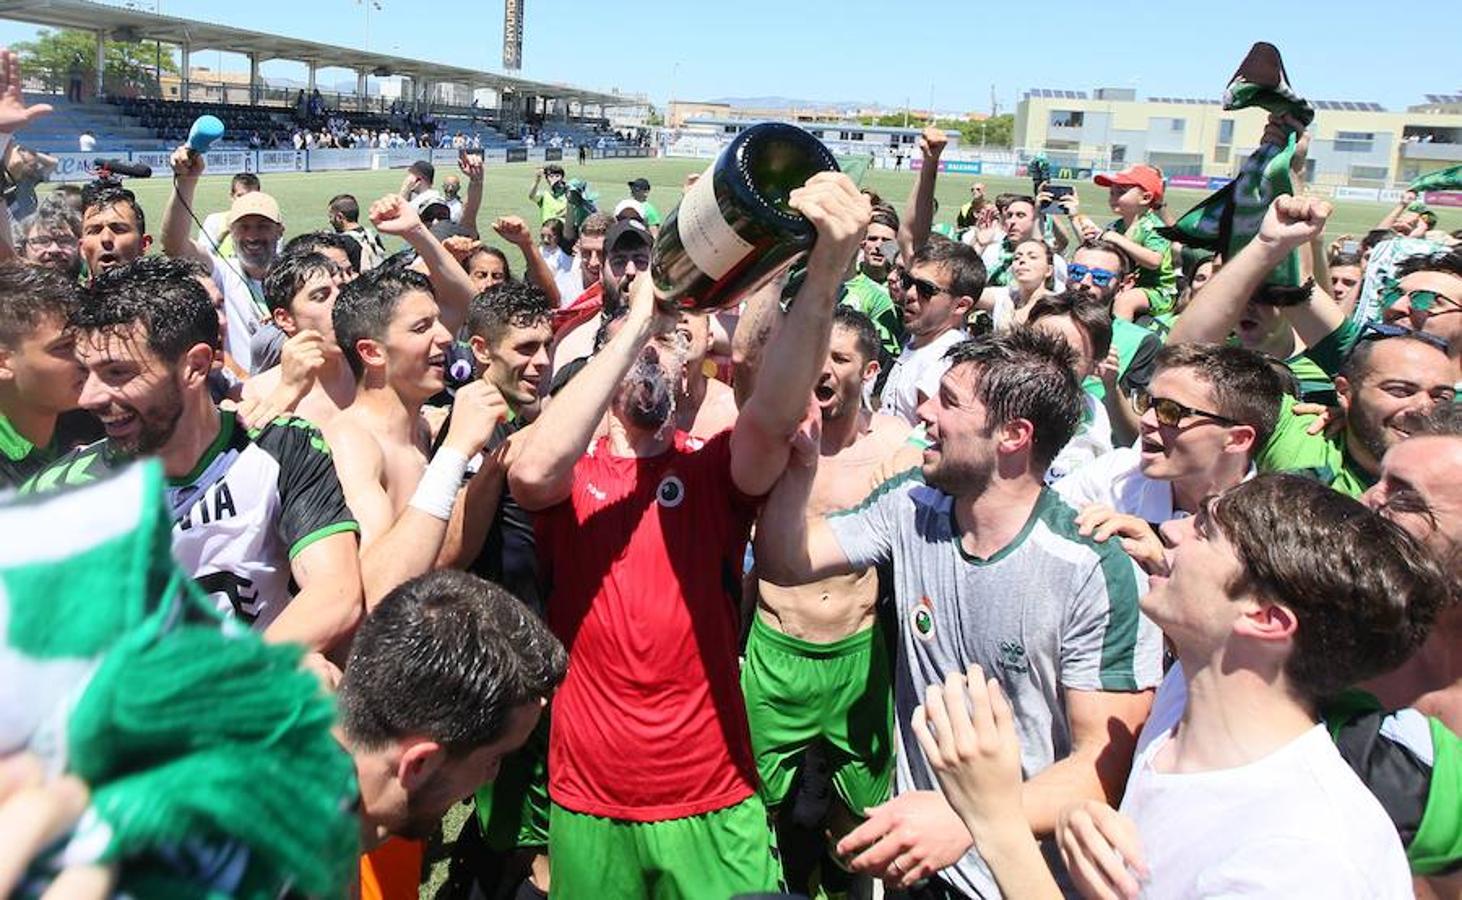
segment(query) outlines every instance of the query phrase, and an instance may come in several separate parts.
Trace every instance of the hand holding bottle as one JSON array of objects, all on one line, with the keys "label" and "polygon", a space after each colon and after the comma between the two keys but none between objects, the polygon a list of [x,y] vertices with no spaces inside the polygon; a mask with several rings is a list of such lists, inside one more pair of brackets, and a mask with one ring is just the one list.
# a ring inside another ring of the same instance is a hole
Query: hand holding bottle
[{"label": "hand holding bottle", "polygon": [[857,250],[870,222],[872,209],[868,196],[860,192],[849,176],[838,172],[821,172],[816,174],[802,187],[792,191],[787,203],[812,224],[816,232],[816,241],[808,257],[808,276],[818,275],[839,280]]}]

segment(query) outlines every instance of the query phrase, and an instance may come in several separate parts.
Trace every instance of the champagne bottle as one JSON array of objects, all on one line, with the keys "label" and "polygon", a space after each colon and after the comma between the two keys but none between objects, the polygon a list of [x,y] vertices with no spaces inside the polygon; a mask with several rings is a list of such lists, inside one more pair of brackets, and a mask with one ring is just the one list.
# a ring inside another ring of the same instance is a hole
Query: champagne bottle
[{"label": "champagne bottle", "polygon": [[683,309],[706,312],[732,305],[782,272],[810,249],[816,237],[812,224],[788,205],[789,195],[819,171],[840,171],[834,156],[818,139],[794,125],[764,122],[747,129],[731,141],[665,219],[653,248],[651,272],[656,287],[666,304]]}]

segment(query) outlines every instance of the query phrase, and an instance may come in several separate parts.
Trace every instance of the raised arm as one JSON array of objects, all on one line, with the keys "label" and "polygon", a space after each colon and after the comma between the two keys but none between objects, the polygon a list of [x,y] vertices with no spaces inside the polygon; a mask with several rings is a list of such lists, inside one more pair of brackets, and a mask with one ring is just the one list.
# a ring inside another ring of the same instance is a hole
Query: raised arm
[{"label": "raised arm", "polygon": [[539,201],[542,181],[544,177],[543,169],[541,168],[535,172],[534,181],[528,192],[527,197],[530,202],[535,204]]},{"label": "raised arm", "polygon": [[459,167],[468,180],[468,186],[459,224],[473,238],[480,238],[477,222],[483,196],[484,168],[483,155],[479,152],[470,152],[465,149],[459,152]]},{"label": "raised arm", "polygon": [[732,338],[731,355],[734,371],[733,388],[738,409],[742,408],[751,397],[766,346],[775,330],[780,326],[782,320],[781,297],[786,282],[785,278],[777,278],[770,281],[747,298],[746,306]]},{"label": "raised arm", "polygon": [[871,218],[871,204],[847,176],[840,173],[820,173],[790,195],[789,204],[813,224],[818,236],[808,258],[805,278],[783,323],[767,346],[757,386],[739,414],[732,436],[732,476],[739,490],[751,496],[761,496],[770,490],[785,466],[790,441],[805,414],[811,391],[825,363],[837,293]]},{"label": "raised arm", "polygon": [[1219,343],[1226,339],[1237,323],[1248,301],[1261,286],[1269,272],[1283,261],[1288,253],[1311,240],[1323,227],[1334,207],[1322,199],[1283,195],[1276,198],[1266,213],[1258,235],[1216,273],[1197,298],[1177,320],[1168,338],[1169,343],[1196,342]]},{"label": "raised arm", "polygon": [[198,179],[203,173],[206,167],[203,155],[191,151],[186,147],[179,147],[173,151],[169,161],[175,175],[162,221],[162,241],[164,253],[169,256],[196,259],[211,267],[211,260],[190,237],[191,217],[189,210],[193,208]]},{"label": "raised arm", "polygon": [[374,438],[353,423],[333,422],[328,437],[335,450],[335,463],[346,500],[361,527],[361,576],[368,610],[394,587],[436,566],[450,527],[461,530],[460,518],[464,513],[463,495],[471,488],[460,486],[468,460],[483,447],[498,422],[506,415],[507,406],[495,389],[479,380],[457,391],[452,419],[446,439],[428,467],[408,505],[397,515],[384,483],[384,459]]},{"label": "raised arm", "polygon": [[574,465],[587,449],[619,383],[624,379],[652,335],[670,331],[678,320],[677,314],[659,309],[649,273],[640,273],[630,287],[629,309],[624,324],[610,341],[590,358],[584,369],[549,403],[534,425],[521,457],[508,468],[508,487],[519,504],[530,511],[545,509],[566,499],[571,491]]},{"label": "raised arm", "polygon": [[466,319],[467,308],[475,292],[472,283],[462,266],[422,222],[413,206],[398,196],[388,195],[372,204],[369,213],[371,220],[381,233],[400,237],[417,252],[427,269],[443,324],[453,335],[457,334]]},{"label": "raised arm", "polygon": [[919,138],[919,148],[922,159],[921,167],[906,204],[899,231],[898,239],[901,258],[907,260],[913,258],[915,251],[926,243],[932,226],[934,197],[939,159],[947,143],[947,136],[943,130],[931,125],[924,129]]},{"label": "raised arm", "polygon": [[508,216],[496,220],[491,227],[502,238],[515,246],[520,252],[524,261],[524,279],[543,291],[552,307],[557,308],[560,301],[560,294],[552,271],[547,262],[536,249],[533,242],[533,234],[521,218],[514,216]]}]

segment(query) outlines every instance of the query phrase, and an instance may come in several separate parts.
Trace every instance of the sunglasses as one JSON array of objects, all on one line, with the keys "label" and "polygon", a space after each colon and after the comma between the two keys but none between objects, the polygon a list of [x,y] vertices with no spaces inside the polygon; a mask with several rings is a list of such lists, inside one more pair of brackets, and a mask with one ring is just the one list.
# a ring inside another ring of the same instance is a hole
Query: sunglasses
[{"label": "sunglasses", "polygon": [[1118,274],[1104,269],[1089,267],[1078,264],[1067,264],[1068,281],[1073,283],[1083,281],[1089,274],[1094,285],[1098,287],[1105,287],[1118,278]]},{"label": "sunglasses", "polygon": [[907,291],[911,287],[915,288],[920,301],[927,302],[935,296],[942,293],[947,293],[948,289],[929,281],[912,276],[909,272],[901,272],[899,278],[902,288]]},{"label": "sunglasses", "polygon": [[[1407,299],[1411,309],[1437,315],[1452,312],[1462,311],[1462,303],[1436,291],[1421,289],[1402,291],[1399,286],[1389,285],[1381,294],[1382,308],[1389,309],[1403,299]],[[1434,309],[1439,303],[1444,307],[1440,309]]]},{"label": "sunglasses", "polygon": [[1368,322],[1362,329],[1356,341],[1371,341],[1402,337],[1411,337],[1435,347],[1445,353],[1451,354],[1451,346],[1448,341],[1438,336],[1390,323],[1376,322]]},{"label": "sunglasses", "polygon": [[1145,414],[1149,408],[1153,410],[1160,426],[1172,428],[1178,427],[1184,419],[1194,416],[1201,416],[1230,426],[1242,424],[1232,419],[1213,412],[1188,407],[1170,398],[1153,397],[1149,392],[1140,390],[1132,395],[1132,406],[1139,415]]}]

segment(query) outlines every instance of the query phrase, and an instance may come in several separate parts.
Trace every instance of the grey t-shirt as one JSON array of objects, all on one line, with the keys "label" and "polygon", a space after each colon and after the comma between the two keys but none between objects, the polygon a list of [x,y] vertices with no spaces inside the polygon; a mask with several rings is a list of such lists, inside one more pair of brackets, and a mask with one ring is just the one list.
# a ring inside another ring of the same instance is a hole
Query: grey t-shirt
[{"label": "grey t-shirt", "polygon": [[[858,507],[828,517],[828,523],[855,569],[892,560],[900,648],[894,677],[898,735],[897,792],[938,789],[937,782],[908,723],[929,685],[942,683],[947,674],[978,664],[999,682],[1012,704],[1021,745],[1023,775],[1028,780],[1071,752],[1072,738],[1062,691],[1136,691],[1154,687],[1161,679],[1161,633],[1137,608],[1146,581],[1115,541],[1100,544],[1077,534],[1074,511],[1052,489],[1043,490],[1027,524],[1008,546],[989,559],[974,559],[963,550],[950,496],[924,483],[917,468],[886,481]],[[995,897],[1000,893],[987,867],[973,851],[939,876],[970,896]]]}]

